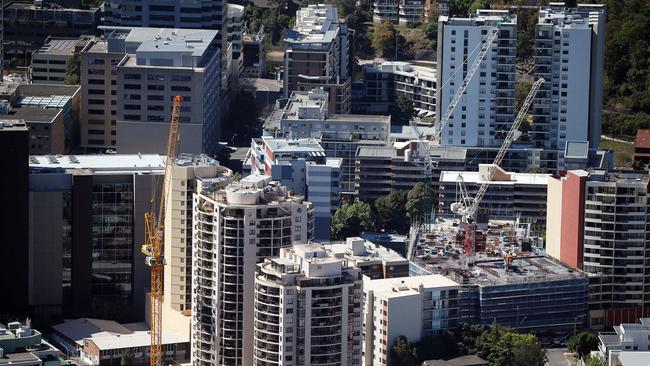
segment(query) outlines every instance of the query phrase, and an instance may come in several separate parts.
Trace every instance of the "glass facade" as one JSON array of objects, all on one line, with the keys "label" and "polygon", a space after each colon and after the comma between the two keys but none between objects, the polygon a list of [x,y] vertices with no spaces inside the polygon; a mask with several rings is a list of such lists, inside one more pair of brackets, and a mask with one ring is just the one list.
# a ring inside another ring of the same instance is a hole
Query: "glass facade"
[{"label": "glass facade", "polygon": [[107,304],[111,302],[117,305],[128,304],[127,300],[132,296],[133,262],[133,182],[102,182],[96,179],[92,192],[92,291],[95,303],[100,302]]}]

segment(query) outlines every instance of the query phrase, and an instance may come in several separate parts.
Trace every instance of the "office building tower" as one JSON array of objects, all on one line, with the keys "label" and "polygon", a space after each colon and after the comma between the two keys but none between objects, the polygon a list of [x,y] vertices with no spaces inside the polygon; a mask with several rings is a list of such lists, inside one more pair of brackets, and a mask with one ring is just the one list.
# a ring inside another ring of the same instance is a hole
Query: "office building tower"
[{"label": "office building tower", "polygon": [[[220,122],[220,62],[216,31],[184,29],[134,28],[124,27],[103,27],[104,37],[81,54],[81,84],[83,89],[81,112],[81,146],[89,151],[101,151],[107,149],[145,153],[153,151],[163,154],[167,136],[173,96],[181,95],[184,99],[181,111],[180,130],[182,138],[179,147],[180,152],[193,153],[214,153],[219,136]],[[145,141],[141,138],[142,134],[150,137]]]},{"label": "office building tower", "polygon": [[148,268],[139,249],[145,238],[144,213],[152,208],[152,200],[164,172],[164,157],[157,155],[110,155],[29,156],[29,218],[19,228],[26,224],[29,229],[29,241],[26,247],[29,251],[29,293],[30,307],[34,313],[60,315],[67,317],[86,316],[127,321],[144,320],[146,292],[150,279]]},{"label": "office building tower", "polygon": [[[216,154],[218,141],[220,134],[221,106],[220,89],[220,56],[216,36],[218,31],[202,30],[182,30],[166,29],[158,31],[153,39],[144,40],[133,53],[123,58],[117,66],[117,132],[116,136],[118,153],[164,153],[167,143],[173,96],[183,96],[183,102],[181,107],[179,152]],[[148,139],[141,139],[146,135]]]},{"label": "office building tower", "polygon": [[332,255],[320,244],[297,244],[292,247],[281,249],[277,257],[267,258],[257,268],[255,279],[255,323],[254,364],[259,365],[361,365],[362,295],[362,277],[359,269]]},{"label": "office building tower", "polygon": [[552,160],[557,162],[555,169],[565,169],[564,162],[565,155],[570,154],[566,143],[570,141],[589,142],[589,149],[596,149],[600,141],[604,64],[605,10],[604,5],[581,5],[576,8],[564,8],[563,3],[554,3],[549,7],[543,7],[540,11],[535,33],[535,77],[542,77],[547,81],[541,86],[533,105],[533,120],[530,139],[538,146],[553,152]]},{"label": "office building tower", "polygon": [[5,179],[0,179],[0,198],[4,204],[0,209],[0,219],[5,229],[0,232],[0,240],[3,244],[3,264],[0,268],[0,277],[6,279],[0,282],[0,294],[6,296],[4,301],[0,301],[0,314],[15,316],[26,314],[28,302],[28,282],[29,254],[28,248],[29,230],[26,224],[29,219],[28,173],[29,143],[29,129],[24,122],[15,121],[11,122],[0,121],[0,161],[6,174]]},{"label": "office building tower", "polygon": [[264,36],[263,29],[261,29],[256,33],[249,33],[247,32],[243,33],[242,46],[242,72],[241,76],[244,77],[261,78],[266,72],[266,68],[264,50]]},{"label": "office building tower", "polygon": [[[66,84],[65,80],[68,64],[73,57],[90,45],[90,39],[82,37],[78,38],[66,38],[48,37],[42,47],[32,53],[31,58],[30,76],[32,83],[41,84]],[[69,78],[68,83],[73,82]]]},{"label": "office building tower", "polygon": [[324,150],[316,140],[311,138],[295,139],[283,139],[264,136],[258,139],[253,139],[247,157],[243,164],[244,174],[263,175],[269,176],[298,195],[302,195],[314,205],[315,227],[315,239],[330,241],[330,234],[331,218],[340,204],[341,192],[341,171],[342,159],[326,157]]},{"label": "office building tower", "polygon": [[409,342],[417,343],[424,337],[440,334],[458,326],[460,284],[438,274],[431,275],[385,279],[371,279],[365,276],[363,282],[364,300],[364,336],[363,343],[364,365],[387,365],[392,364],[390,358],[391,348],[399,336],[405,336]]},{"label": "office building tower", "polygon": [[243,18],[244,14],[244,6],[235,4],[227,4],[227,22],[226,26],[227,42],[231,43],[233,48],[233,60],[237,60],[237,63],[240,64],[242,49],[242,39],[244,28]]},{"label": "office building tower", "polygon": [[264,176],[249,176],[229,185],[221,178],[197,178],[193,206],[194,218],[192,308],[192,364],[197,365],[252,365],[254,345],[254,317],[255,273],[256,265],[265,258],[277,256],[281,248],[297,242],[305,242],[313,239],[314,213],[312,204],[304,200],[302,196],[291,195],[286,188]]},{"label": "office building tower", "polygon": [[592,275],[590,283],[590,305],[592,325],[611,326],[619,322],[630,322],[649,315],[650,292],[644,284],[650,277],[650,269],[646,264],[650,255],[647,251],[648,234],[646,228],[648,216],[648,177],[647,173],[590,171],[568,171],[565,177],[549,179],[547,222],[547,252],[568,265],[579,268]]},{"label": "office building tower", "polygon": [[4,59],[13,66],[29,66],[31,53],[43,46],[45,40],[49,37],[77,38],[83,35],[91,35],[95,34],[101,18],[101,8],[92,6],[79,6],[81,2],[76,6],[56,5],[41,1],[29,1],[20,0],[3,2],[3,52]]},{"label": "office building tower", "polygon": [[225,23],[227,11],[227,1],[202,0],[194,1],[168,0],[108,0],[104,5],[103,24],[111,26],[145,27],[187,29],[205,29],[218,30],[218,44],[227,39],[223,35],[225,31]]},{"label": "office building tower", "polygon": [[308,91],[314,88],[321,88],[329,93],[329,110],[335,113],[349,113],[351,100],[352,52],[352,40],[353,30],[348,29],[344,21],[340,20],[335,6],[327,4],[305,6],[296,12],[295,28],[289,30],[285,38],[284,73],[284,84],[283,88],[285,98],[289,97],[294,91]]},{"label": "office building tower", "polygon": [[0,101],[0,120],[24,123],[30,128],[30,137],[29,150],[30,154],[67,154],[78,146],[80,87],[76,85],[21,84],[7,96],[9,101]]},{"label": "office building tower", "polygon": [[192,286],[192,252],[193,224],[193,194],[197,192],[196,178],[211,179],[222,179],[226,181],[232,177],[232,172],[228,169],[219,165],[217,161],[205,155],[180,154],[173,165],[169,195],[167,199],[167,212],[165,216],[164,252],[165,262],[164,275],[163,326],[164,330],[173,330],[189,337],[190,333]]},{"label": "office building tower", "polygon": [[329,114],[327,105],[328,95],[326,91],[315,89],[307,93],[301,92],[294,92],[286,103],[282,111],[278,110],[274,113],[268,128],[276,130],[266,132],[289,139],[304,138],[313,138],[318,139],[327,157],[342,158],[341,177],[342,195],[354,195],[354,181],[355,157],[359,146],[374,146],[387,144],[390,132],[390,116],[373,115]]},{"label": "office building tower", "polygon": [[440,16],[438,25],[437,78],[436,124],[445,115],[453,96],[460,86],[468,70],[478,55],[481,45],[493,27],[499,26],[498,34],[448,121],[443,127],[439,143],[443,146],[489,147],[500,146],[514,119],[515,105],[515,91],[517,28],[517,18],[506,10],[479,10],[468,18]]}]

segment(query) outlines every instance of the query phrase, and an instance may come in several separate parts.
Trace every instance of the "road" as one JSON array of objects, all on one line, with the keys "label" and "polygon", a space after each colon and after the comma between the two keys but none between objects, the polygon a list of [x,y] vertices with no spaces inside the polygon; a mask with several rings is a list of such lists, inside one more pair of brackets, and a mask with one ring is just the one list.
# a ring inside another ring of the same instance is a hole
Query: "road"
[{"label": "road", "polygon": [[569,351],[565,348],[557,348],[553,349],[547,349],[547,356],[548,360],[547,361],[546,366],[575,366],[576,362],[574,358],[569,354],[565,357],[565,353]]}]

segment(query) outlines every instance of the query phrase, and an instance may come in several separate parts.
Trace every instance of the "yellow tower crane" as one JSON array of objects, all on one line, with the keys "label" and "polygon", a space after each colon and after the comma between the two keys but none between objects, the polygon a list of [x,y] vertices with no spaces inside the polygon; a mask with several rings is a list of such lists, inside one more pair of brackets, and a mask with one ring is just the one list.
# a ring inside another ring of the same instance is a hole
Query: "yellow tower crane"
[{"label": "yellow tower crane", "polygon": [[[167,199],[170,189],[171,173],[176,156],[179,137],[179,128],[180,110],[183,99],[179,96],[174,97],[167,146],[164,178],[161,192],[158,216],[154,215],[153,209],[145,213],[146,238],[141,250],[146,256],[146,264],[150,267],[151,277],[151,301],[150,312],[151,334],[150,357],[150,366],[162,366],[162,313],[163,291],[163,273],[164,259],[162,253],[165,214]],[[152,205],[155,198],[152,197]]]}]

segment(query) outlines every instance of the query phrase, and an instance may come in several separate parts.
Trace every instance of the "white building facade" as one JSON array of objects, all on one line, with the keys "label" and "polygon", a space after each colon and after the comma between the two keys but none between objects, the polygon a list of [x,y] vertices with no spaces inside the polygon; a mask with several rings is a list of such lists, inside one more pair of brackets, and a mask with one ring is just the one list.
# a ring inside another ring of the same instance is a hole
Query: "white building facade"
[{"label": "white building facade", "polygon": [[452,98],[464,79],[469,68],[478,55],[481,43],[493,27],[499,25],[499,33],[469,84],[463,96],[442,131],[440,142],[441,146],[483,147],[500,146],[514,119],[515,105],[516,48],[517,40],[517,18],[506,10],[478,10],[476,14],[466,18],[459,18],[444,16],[439,16],[438,31],[436,124],[447,111]]},{"label": "white building facade", "polygon": [[345,260],[333,256],[321,244],[305,244],[281,249],[278,258],[268,258],[258,266],[255,281],[255,332],[254,365],[361,365],[362,295],[362,282],[360,269],[348,266]]},{"label": "white building facade", "polygon": [[236,183],[228,184],[222,179],[197,179],[197,192],[194,196],[193,209],[194,215],[192,309],[192,365],[252,365],[254,341],[254,286],[256,265],[267,257],[278,256],[280,248],[290,246],[294,243],[308,241],[313,238],[313,205],[299,196],[291,196],[286,188],[262,176],[249,176]]},{"label": "white building facade", "polygon": [[243,165],[244,174],[261,175],[271,176],[273,180],[279,182],[296,194],[302,195],[314,205],[315,219],[315,240],[330,240],[331,217],[339,206],[341,195],[341,171],[342,159],[326,157],[324,150],[314,138],[292,139],[283,139],[264,136],[258,139],[253,139],[250,148]]},{"label": "white building facade", "polygon": [[546,80],[538,93],[533,105],[533,120],[531,138],[537,146],[550,150],[558,150],[557,156],[558,168],[562,168],[567,141],[576,141],[589,142],[591,148],[597,148],[600,139],[603,80],[603,74],[605,10],[603,5],[587,5],[570,9],[564,8],[563,3],[557,3],[541,9],[535,34],[535,77],[542,77]]},{"label": "white building facade", "polygon": [[[157,35],[141,43],[134,52],[121,60],[117,67],[117,152],[149,152],[164,153],[167,142],[173,100],[175,96],[183,96],[180,120],[180,136],[179,151],[194,154],[204,153],[215,154],[220,133],[221,116],[220,69],[220,52],[218,46],[217,31],[203,30],[185,30],[163,29]],[[148,136],[147,140],[141,137]]]},{"label": "white building facade", "polygon": [[364,277],[364,346],[364,365],[386,365],[390,364],[389,356],[391,348],[399,336],[404,336],[412,343],[420,341],[422,337],[438,334],[446,330],[457,327],[459,310],[458,296],[460,288],[459,284],[441,275],[432,275],[371,280],[369,277]]}]

